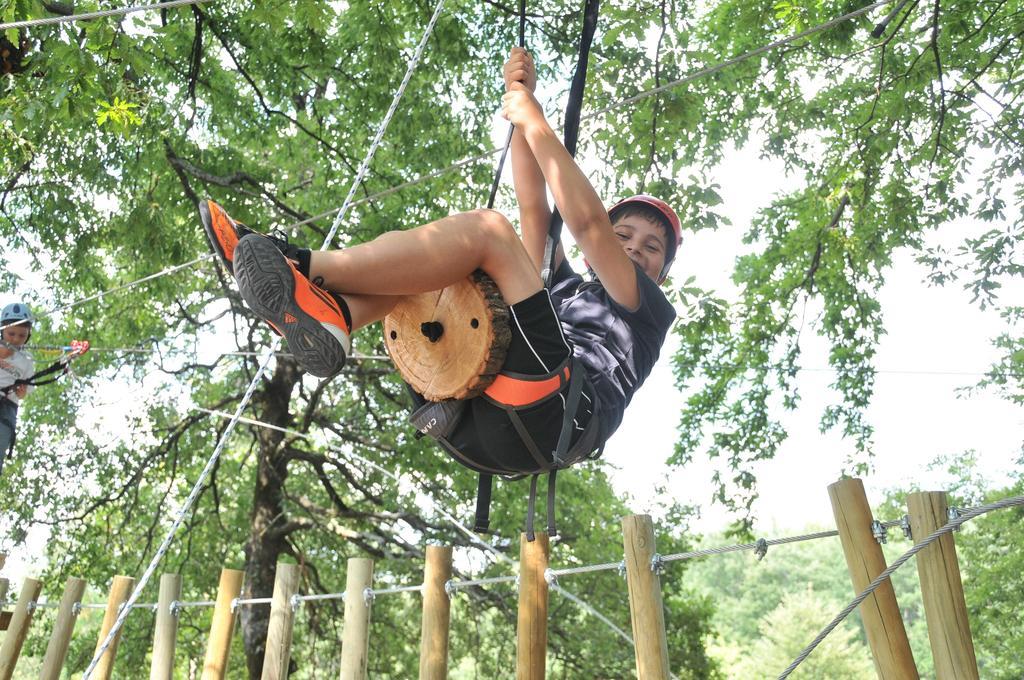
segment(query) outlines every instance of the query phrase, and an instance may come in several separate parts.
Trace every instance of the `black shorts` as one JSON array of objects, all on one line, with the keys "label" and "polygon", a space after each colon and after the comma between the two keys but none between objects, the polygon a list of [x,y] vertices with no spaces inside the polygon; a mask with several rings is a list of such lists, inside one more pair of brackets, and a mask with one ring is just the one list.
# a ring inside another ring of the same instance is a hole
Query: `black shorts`
[{"label": "black shorts", "polygon": [[[572,349],[565,337],[547,290],[543,289],[529,298],[510,307],[512,335],[503,371],[539,376],[548,374],[569,357]],[[537,464],[517,433],[507,413],[481,396],[470,401],[461,421],[448,438],[453,447],[485,466],[501,470],[523,472],[536,470]],[[549,460],[557,444],[562,427],[567,387],[563,387],[561,393],[534,406],[520,409],[518,413],[543,455]],[[589,384],[585,384],[574,419],[571,443],[575,443],[591,419],[593,408],[593,394]]]}]

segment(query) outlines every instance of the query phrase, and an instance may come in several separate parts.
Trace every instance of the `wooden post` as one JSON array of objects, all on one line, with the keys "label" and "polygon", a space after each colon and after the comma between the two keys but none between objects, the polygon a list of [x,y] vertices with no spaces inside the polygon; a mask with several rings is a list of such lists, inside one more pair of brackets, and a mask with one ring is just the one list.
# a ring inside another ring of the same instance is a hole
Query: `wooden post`
[{"label": "wooden post", "polygon": [[544,680],[546,672],[548,585],[543,574],[548,567],[550,550],[549,539],[547,533],[537,533],[534,541],[528,541],[524,532],[521,534],[519,591],[517,633],[517,680]]},{"label": "wooden post", "polygon": [[230,646],[237,615],[232,610],[232,601],[241,595],[244,571],[224,568],[221,573],[216,602],[202,673],[202,680],[223,680],[227,670]]},{"label": "wooden post", "polygon": [[58,609],[56,618],[45,654],[39,676],[40,680],[59,680],[61,675],[71,639],[72,633],[77,620],[76,605],[81,602],[86,586],[86,581],[80,578],[71,577],[67,581]]},{"label": "wooden post", "polygon": [[275,580],[262,675],[262,680],[287,680],[295,613],[291,601],[292,596],[297,593],[302,569],[297,565],[277,562]]},{"label": "wooden post", "polygon": [[340,669],[340,680],[363,680],[367,679],[368,655],[368,638],[371,608],[371,602],[364,595],[366,589],[372,587],[373,561],[368,558],[349,558],[347,565],[347,575],[345,597],[345,607]]},{"label": "wooden post", "polygon": [[669,664],[662,595],[659,576],[652,568],[651,559],[657,551],[652,519],[646,515],[633,515],[624,518],[622,522],[626,571],[630,604],[632,630],[635,643],[635,653],[638,680],[669,680]]},{"label": "wooden post", "polygon": [[180,574],[162,574],[160,582],[157,611],[155,621],[153,653],[151,661],[150,680],[171,680],[173,676],[176,635],[178,627],[178,611],[172,611],[172,603],[181,598],[182,584],[182,578]]},{"label": "wooden post", "polygon": [[9,586],[9,581],[5,578],[0,578],[0,631],[6,631],[8,627],[11,613],[3,610],[6,605],[6,599]]},{"label": "wooden post", "polygon": [[[132,577],[117,575],[113,579],[101,628],[94,654],[98,653],[102,645],[118,616],[121,605],[125,603],[130,595],[135,581]],[[117,646],[124,631],[122,626],[118,631],[96,666],[91,676],[92,680],[109,680],[112,673]]]},{"label": "wooden post", "polygon": [[28,603],[37,601],[41,588],[41,581],[27,577],[24,582],[6,634],[0,647],[0,680],[10,680],[12,676],[30,625],[33,615],[34,605],[31,609]]},{"label": "wooden post", "polygon": [[[854,591],[858,595],[887,567],[881,547],[873,535],[871,527],[873,519],[861,479],[847,478],[828,486],[828,491]],[[919,678],[891,580],[886,580],[859,607],[878,677],[884,680],[899,680]]]},{"label": "wooden post", "polygon": [[447,678],[450,613],[450,599],[445,589],[446,582],[450,580],[452,573],[452,547],[428,546],[426,550],[426,561],[423,590],[421,640],[419,675],[420,680],[443,680]]},{"label": "wooden post", "polygon": [[[953,535],[948,532],[916,555],[930,644],[932,650],[937,680],[977,680],[979,675]],[[907,503],[913,540],[918,543],[948,522],[948,506],[945,492],[918,492],[908,495]]]},{"label": "wooden post", "polygon": [[5,566],[7,554],[2,552],[0,552],[0,568],[1,570]]}]

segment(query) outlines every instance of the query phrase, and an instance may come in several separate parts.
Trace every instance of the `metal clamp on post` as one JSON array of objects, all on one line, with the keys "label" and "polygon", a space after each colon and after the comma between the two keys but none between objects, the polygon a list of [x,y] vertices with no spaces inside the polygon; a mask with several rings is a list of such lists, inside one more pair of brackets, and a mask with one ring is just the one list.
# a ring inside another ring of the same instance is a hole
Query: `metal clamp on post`
[{"label": "metal clamp on post", "polygon": [[761,538],[756,541],[754,549],[754,553],[758,560],[759,561],[763,560],[767,553],[768,549],[768,543],[766,539]]},{"label": "metal clamp on post", "polygon": [[543,573],[544,579],[548,586],[557,586],[557,576],[551,568],[546,568]]},{"label": "metal clamp on post", "polygon": [[444,591],[450,600],[453,596],[456,590],[452,579],[450,579],[445,581],[444,586]]},{"label": "metal clamp on post", "polygon": [[302,602],[299,595],[297,593],[292,595],[289,599],[289,604],[291,608],[292,612],[294,612],[298,610]]},{"label": "metal clamp on post", "polygon": [[369,608],[372,604],[374,600],[375,596],[374,591],[368,587],[363,590],[363,597],[365,605]]},{"label": "metal clamp on post", "polygon": [[33,600],[30,600],[27,604],[27,609],[28,613],[33,613],[36,609],[38,605],[37,601]]},{"label": "metal clamp on post", "polygon": [[876,519],[872,521],[871,526],[872,534],[878,543],[883,544],[887,544],[887,539],[888,529],[878,520]]},{"label": "metal clamp on post", "polygon": [[169,606],[169,612],[171,616],[177,618],[179,615],[182,608],[182,603],[178,600],[172,600]]},{"label": "metal clamp on post", "polygon": [[[947,517],[950,522],[954,521],[960,518],[962,514],[959,509],[954,506],[949,506],[947,509]],[[956,526],[953,530],[958,532],[961,530],[962,526]]]},{"label": "metal clamp on post", "polygon": [[231,600],[230,607],[231,614],[235,614],[238,607],[239,601],[240,598],[236,597]]},{"label": "metal clamp on post", "polygon": [[625,560],[623,560],[618,563],[617,569],[618,575],[623,578],[626,577],[627,569]]},{"label": "metal clamp on post", "polygon": [[912,533],[909,516],[905,514],[901,517],[900,522],[900,526],[906,539],[912,539]]},{"label": "metal clamp on post", "polygon": [[654,553],[651,558],[650,563],[650,568],[653,573],[657,575],[661,573],[663,569],[664,565],[663,557],[659,553]]}]

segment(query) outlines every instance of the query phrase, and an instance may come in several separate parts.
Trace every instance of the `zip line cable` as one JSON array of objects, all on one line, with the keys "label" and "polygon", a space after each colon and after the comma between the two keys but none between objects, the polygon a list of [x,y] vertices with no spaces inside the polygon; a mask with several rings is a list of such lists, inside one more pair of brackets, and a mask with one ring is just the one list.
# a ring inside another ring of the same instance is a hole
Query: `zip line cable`
[{"label": "zip line cable", "polygon": [[[139,595],[146,585],[171,544],[177,531],[200,493],[206,480],[214,468],[229,437],[252,396],[280,343],[280,338],[275,338],[265,352],[251,382],[237,408],[233,417],[223,432],[214,450],[195,483],[190,493],[146,570],[139,580],[104,640],[98,647],[83,676],[83,680],[90,680],[92,673],[123,625]],[[445,0],[438,0],[437,4],[389,109],[380,125],[357,175],[354,179],[347,198],[350,202],[358,186],[402,97],[413,72],[418,65],[428,39],[431,34],[443,8]],[[343,205],[334,224],[321,249],[325,249],[330,243],[348,207]]]},{"label": "zip line cable", "polygon": [[169,1],[146,5],[138,5],[64,16],[51,17],[11,22],[0,24],[0,31],[11,29],[29,28],[34,26],[78,22],[112,16],[121,16],[137,12],[168,9],[176,7],[198,4],[210,0],[167,0]]}]

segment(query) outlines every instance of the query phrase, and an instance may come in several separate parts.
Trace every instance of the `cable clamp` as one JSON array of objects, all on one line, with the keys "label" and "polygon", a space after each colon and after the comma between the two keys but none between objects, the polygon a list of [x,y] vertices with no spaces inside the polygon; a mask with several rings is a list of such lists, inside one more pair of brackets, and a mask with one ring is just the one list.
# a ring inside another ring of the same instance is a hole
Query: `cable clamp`
[{"label": "cable clamp", "polygon": [[617,570],[619,577],[625,577],[627,572],[625,559],[618,563]]},{"label": "cable clamp", "polygon": [[30,600],[27,604],[27,609],[28,613],[33,613],[37,607],[38,605],[37,601],[33,600]]},{"label": "cable clamp", "polygon": [[450,600],[454,596],[455,590],[453,579],[445,580],[444,587],[444,591]]},{"label": "cable clamp", "polygon": [[368,587],[363,590],[363,597],[364,603],[366,607],[370,607],[374,600],[375,596],[374,591]]},{"label": "cable clamp", "polygon": [[888,529],[878,520],[876,519],[871,522],[871,530],[873,536],[879,544],[887,544]]},{"label": "cable clamp", "polygon": [[[947,509],[947,517],[950,522],[954,521],[958,519],[962,516],[961,510],[954,506],[949,506]],[[956,526],[953,530],[958,532],[961,530],[962,526]]]},{"label": "cable clamp", "polygon": [[239,599],[241,598],[236,597],[231,600],[230,605],[230,613],[235,614],[237,609],[239,605]]},{"label": "cable clamp", "polygon": [[664,565],[664,561],[662,556],[658,553],[654,553],[651,558],[650,563],[650,567],[651,571],[655,574],[659,574],[662,572]]},{"label": "cable clamp", "polygon": [[182,603],[178,600],[172,600],[169,606],[169,612],[171,616],[177,618],[179,615],[182,608]]},{"label": "cable clamp", "polygon": [[71,612],[73,616],[78,616],[82,609],[82,602],[76,602],[72,604]]},{"label": "cable clamp", "polygon": [[548,586],[557,586],[557,576],[550,567],[544,570],[544,579]]},{"label": "cable clamp", "polygon": [[767,553],[768,549],[768,543],[766,539],[761,538],[756,541],[754,549],[754,553],[758,560],[759,561],[763,560]]},{"label": "cable clamp", "polygon": [[292,611],[293,612],[297,611],[301,605],[302,601],[297,593],[292,595],[289,599],[289,605]]},{"label": "cable clamp", "polygon": [[903,534],[906,539],[912,539],[912,532],[910,522],[909,515],[904,514],[900,520],[900,526],[902,530]]}]

